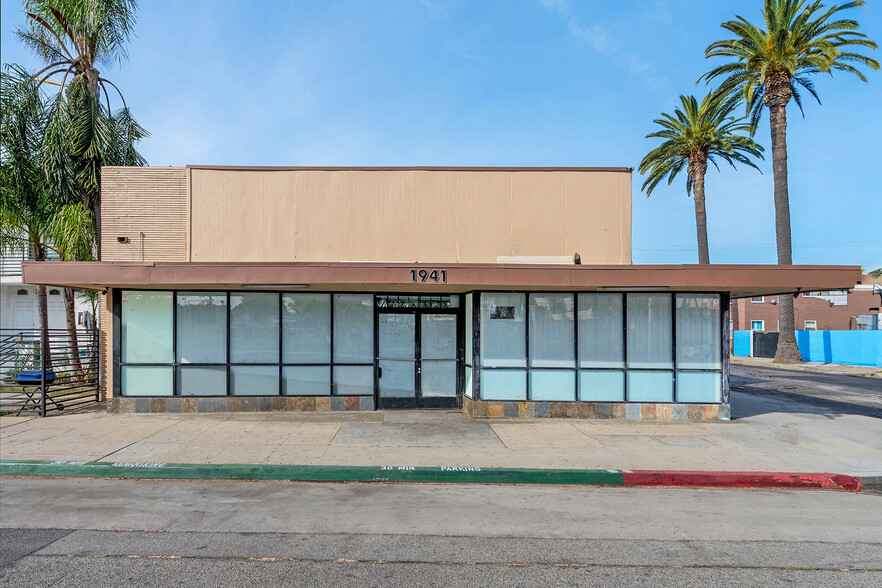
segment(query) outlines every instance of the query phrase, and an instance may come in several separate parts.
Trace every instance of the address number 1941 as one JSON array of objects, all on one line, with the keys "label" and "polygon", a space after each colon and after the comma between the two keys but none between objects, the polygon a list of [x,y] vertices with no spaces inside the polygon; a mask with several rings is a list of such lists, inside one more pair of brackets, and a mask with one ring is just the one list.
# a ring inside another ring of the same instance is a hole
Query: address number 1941
[{"label": "address number 1941", "polygon": [[434,283],[447,283],[447,270],[440,269],[411,269],[410,272],[413,283],[424,283],[430,281]]}]

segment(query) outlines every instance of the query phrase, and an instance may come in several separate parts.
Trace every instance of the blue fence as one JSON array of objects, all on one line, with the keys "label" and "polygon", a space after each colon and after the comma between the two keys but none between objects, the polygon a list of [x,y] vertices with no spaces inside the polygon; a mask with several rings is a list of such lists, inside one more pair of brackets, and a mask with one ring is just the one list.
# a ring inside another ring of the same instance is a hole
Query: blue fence
[{"label": "blue fence", "polygon": [[[798,346],[804,361],[809,362],[834,363],[876,367],[882,367],[882,330],[864,330],[860,331],[796,331],[796,337]],[[733,340],[735,356],[749,356],[751,331],[735,331]]]},{"label": "blue fence", "polygon": [[749,357],[751,354],[751,331],[739,331],[735,330],[733,337],[733,355],[738,356]]}]

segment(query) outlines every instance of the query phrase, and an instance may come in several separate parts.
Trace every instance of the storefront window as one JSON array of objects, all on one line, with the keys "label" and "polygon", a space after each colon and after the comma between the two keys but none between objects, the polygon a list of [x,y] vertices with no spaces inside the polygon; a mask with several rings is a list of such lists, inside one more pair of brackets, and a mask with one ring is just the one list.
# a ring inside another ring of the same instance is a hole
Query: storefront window
[{"label": "storefront window", "polygon": [[676,294],[676,345],[677,367],[683,369],[721,369],[722,350],[720,324],[720,300],[718,295],[692,294]]},{"label": "storefront window", "polygon": [[[236,293],[230,295],[230,349],[231,363],[279,363],[279,295],[274,293],[253,293]],[[276,375],[276,393],[278,393],[278,369]]]},{"label": "storefront window", "polygon": [[480,340],[482,365],[504,367],[526,367],[526,340],[525,293],[482,293],[481,298],[481,331]]},{"label": "storefront window", "polygon": [[677,373],[677,402],[703,402],[716,403],[721,401],[722,389],[722,380],[720,372],[687,371],[681,371]]},{"label": "storefront window", "polygon": [[660,294],[628,293],[627,298],[627,318],[628,322],[627,345],[627,354],[628,366],[634,368],[672,368],[672,315],[671,311],[672,301],[670,294]]},{"label": "storefront window", "polygon": [[279,394],[279,366],[232,365],[230,369],[230,386],[232,395],[274,396]]},{"label": "storefront window", "polygon": [[205,366],[179,365],[176,370],[176,385],[179,396],[221,396],[227,394],[227,369],[226,365],[216,366]]},{"label": "storefront window", "polygon": [[331,339],[331,303],[329,294],[298,293],[298,294],[282,294],[283,363],[330,363]]},{"label": "storefront window", "polygon": [[570,294],[529,294],[529,355],[531,367],[574,367],[574,296]]},{"label": "storefront window", "polygon": [[579,370],[579,400],[584,401],[607,402],[621,402],[625,400],[625,389],[624,372],[620,370]]},{"label": "storefront window", "polygon": [[530,370],[530,385],[531,399],[538,401],[575,401],[575,370]]},{"label": "storefront window", "polygon": [[330,366],[283,366],[282,371],[282,392],[286,395],[325,396],[331,394],[331,386],[330,382],[331,370]]},{"label": "storefront window", "polygon": [[173,325],[172,292],[155,292],[121,291],[121,362],[142,363],[170,363],[173,359]]},{"label": "storefront window", "polygon": [[[177,294],[176,301],[177,306],[176,311],[177,361],[181,363],[226,363],[227,319],[226,315],[227,295],[221,292],[182,292]],[[218,394],[225,393],[225,385],[223,392],[214,392]]]},{"label": "storefront window", "polygon": [[171,396],[173,392],[173,366],[121,366],[121,387],[127,396]]},{"label": "storefront window", "polygon": [[622,367],[624,362],[623,295],[618,293],[583,293],[578,295],[578,324],[579,366],[595,368]]},{"label": "storefront window", "polygon": [[481,373],[480,390],[482,400],[526,400],[526,370],[510,369],[482,369]]},{"label": "storefront window", "polygon": [[373,338],[373,316],[374,308],[372,295],[354,294],[334,294],[334,342],[333,355],[335,363],[373,363],[374,359]]},{"label": "storefront window", "polygon": [[627,374],[627,401],[632,402],[663,402],[667,403],[673,401],[673,373],[669,371],[643,370],[630,370]]},{"label": "storefront window", "polygon": [[373,395],[374,387],[374,381],[373,377],[374,369],[372,365],[370,366],[334,366],[333,370],[334,384],[334,395]]}]

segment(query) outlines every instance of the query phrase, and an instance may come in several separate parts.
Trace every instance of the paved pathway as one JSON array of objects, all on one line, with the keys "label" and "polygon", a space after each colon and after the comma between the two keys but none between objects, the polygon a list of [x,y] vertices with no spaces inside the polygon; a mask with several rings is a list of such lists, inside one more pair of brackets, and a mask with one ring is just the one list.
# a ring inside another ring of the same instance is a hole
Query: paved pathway
[{"label": "paved pathway", "polygon": [[[0,419],[0,459],[91,460],[118,462],[237,463],[490,467],[743,470],[830,472],[865,476],[882,474],[882,427],[872,408],[851,397],[840,397],[833,405],[791,394],[748,394],[733,392],[733,422],[638,422],[561,420],[545,421],[473,420],[456,411],[383,411],[363,413],[154,414],[108,415],[99,409],[38,419]],[[745,380],[736,367],[732,384],[756,392],[763,376]],[[829,376],[864,381],[861,377]]]}]

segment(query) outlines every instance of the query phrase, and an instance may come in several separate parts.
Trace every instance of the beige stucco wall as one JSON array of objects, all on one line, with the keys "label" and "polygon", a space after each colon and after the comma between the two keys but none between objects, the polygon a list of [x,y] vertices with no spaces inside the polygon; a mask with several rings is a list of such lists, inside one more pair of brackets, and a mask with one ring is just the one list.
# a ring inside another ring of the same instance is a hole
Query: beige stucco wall
[{"label": "beige stucco wall", "polygon": [[147,168],[105,167],[102,176],[102,261],[395,261],[437,263],[496,262],[498,256],[571,256],[578,251],[584,264],[626,264],[631,262],[631,175],[628,171],[516,170],[366,170]]},{"label": "beige stucco wall", "polygon": [[571,256],[578,251],[584,264],[626,264],[631,262],[631,176],[627,171],[604,171],[334,170],[268,170],[190,169],[190,260],[197,261],[396,261],[438,263],[475,262],[495,263],[498,256]]}]

